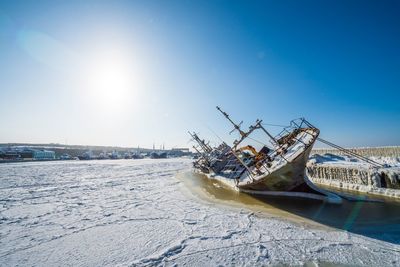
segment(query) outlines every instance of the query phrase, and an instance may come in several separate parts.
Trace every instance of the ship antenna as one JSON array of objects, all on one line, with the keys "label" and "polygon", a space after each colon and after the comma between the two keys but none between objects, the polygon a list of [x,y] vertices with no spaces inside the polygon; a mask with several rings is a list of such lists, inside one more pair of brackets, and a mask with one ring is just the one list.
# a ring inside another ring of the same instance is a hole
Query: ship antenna
[{"label": "ship antenna", "polygon": [[227,113],[222,110],[221,109],[218,105],[217,108],[216,106],[217,110],[221,112],[225,117],[227,119],[231,122],[232,125],[233,123],[234,128],[230,133],[230,134],[235,130],[236,130],[240,133],[241,137],[245,137],[246,135],[246,133],[242,131],[240,127],[243,122],[242,120],[239,124],[234,123]]}]

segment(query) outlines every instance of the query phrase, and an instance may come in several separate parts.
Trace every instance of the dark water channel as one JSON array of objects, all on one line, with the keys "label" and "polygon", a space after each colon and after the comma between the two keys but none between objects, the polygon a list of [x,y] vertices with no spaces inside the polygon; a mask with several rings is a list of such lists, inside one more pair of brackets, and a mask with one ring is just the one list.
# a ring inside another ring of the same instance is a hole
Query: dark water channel
[{"label": "dark water channel", "polygon": [[[386,198],[365,201],[344,199],[342,204],[330,204],[314,200],[300,198],[257,196],[238,192],[202,175],[189,172],[180,175],[179,177],[192,194],[204,200],[215,203],[232,206],[246,208],[260,212],[266,216],[277,217],[316,226],[326,226],[344,230],[377,239],[397,244],[400,244],[400,202]],[[365,198],[366,195],[358,194],[357,197]],[[329,190],[336,192],[331,187]]]}]

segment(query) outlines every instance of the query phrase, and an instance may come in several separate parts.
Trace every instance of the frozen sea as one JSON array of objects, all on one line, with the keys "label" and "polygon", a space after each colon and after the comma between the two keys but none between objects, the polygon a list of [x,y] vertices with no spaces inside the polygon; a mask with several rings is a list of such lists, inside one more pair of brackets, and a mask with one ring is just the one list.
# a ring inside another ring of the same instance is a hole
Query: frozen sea
[{"label": "frozen sea", "polygon": [[296,219],[297,215],[289,216],[272,209],[253,209],[243,204],[229,205],[200,196],[184,181],[194,177],[184,174],[191,170],[191,161],[187,159],[167,159],[153,160],[140,160],[39,162],[0,164],[0,266],[237,266],[288,265],[328,266],[335,265],[400,266],[400,249],[399,240],[380,238],[341,229],[307,219]]}]

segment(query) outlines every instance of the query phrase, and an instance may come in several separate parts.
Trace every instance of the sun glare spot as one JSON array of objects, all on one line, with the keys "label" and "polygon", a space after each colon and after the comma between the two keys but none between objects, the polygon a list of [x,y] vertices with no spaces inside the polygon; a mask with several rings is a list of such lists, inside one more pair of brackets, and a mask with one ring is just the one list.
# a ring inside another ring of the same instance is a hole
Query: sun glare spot
[{"label": "sun glare spot", "polygon": [[99,58],[93,61],[88,68],[87,79],[90,93],[90,97],[93,101],[102,106],[116,109],[120,109],[124,107],[132,96],[134,91],[133,72],[131,66],[126,62],[120,58],[115,56],[110,56],[108,57]]}]

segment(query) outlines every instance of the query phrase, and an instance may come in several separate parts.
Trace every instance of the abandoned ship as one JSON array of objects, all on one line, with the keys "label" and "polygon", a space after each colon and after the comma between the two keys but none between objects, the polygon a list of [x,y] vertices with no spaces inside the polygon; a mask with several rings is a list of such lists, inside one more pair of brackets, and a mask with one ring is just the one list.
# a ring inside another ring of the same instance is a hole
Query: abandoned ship
[{"label": "abandoned ship", "polygon": [[[304,118],[293,120],[277,136],[273,136],[263,125],[262,120],[257,119],[254,125],[250,126],[248,131],[242,131],[241,124],[236,124],[225,111],[218,107],[217,108],[234,127],[232,131],[237,131],[240,136],[230,147],[225,141],[216,147],[211,147],[208,142],[202,139],[194,132],[188,132],[197,144],[194,148],[200,156],[194,163],[194,170],[216,180],[241,192],[253,194],[276,196],[300,197],[321,200],[331,203],[341,203],[341,197],[317,187],[309,180],[305,172],[307,161],[312,148],[321,132]],[[257,130],[262,132],[271,145],[265,145],[257,151],[252,145],[244,145],[246,139]]]}]

